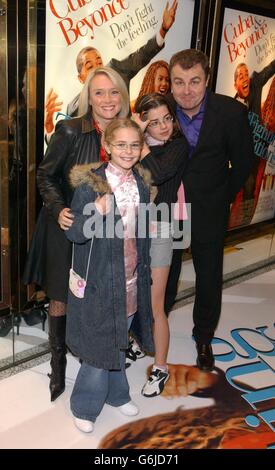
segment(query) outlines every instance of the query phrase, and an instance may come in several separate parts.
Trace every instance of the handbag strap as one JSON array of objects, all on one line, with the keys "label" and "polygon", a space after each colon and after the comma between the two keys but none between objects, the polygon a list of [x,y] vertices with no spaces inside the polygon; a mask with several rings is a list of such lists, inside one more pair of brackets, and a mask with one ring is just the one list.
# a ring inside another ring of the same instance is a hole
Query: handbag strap
[{"label": "handbag strap", "polygon": [[[93,243],[94,238],[91,239],[89,254],[88,259],[86,271],[86,274],[84,280],[87,282],[88,273],[89,269],[90,262],[92,249]],[[73,270],[74,258],[74,243],[73,241],[72,252],[72,258],[71,267]]]}]

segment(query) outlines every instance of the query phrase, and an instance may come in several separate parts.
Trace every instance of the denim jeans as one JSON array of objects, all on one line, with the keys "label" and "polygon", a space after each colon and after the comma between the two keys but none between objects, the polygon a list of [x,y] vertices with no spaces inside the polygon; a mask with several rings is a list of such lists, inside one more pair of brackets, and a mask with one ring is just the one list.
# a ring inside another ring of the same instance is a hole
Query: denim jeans
[{"label": "denim jeans", "polygon": [[[120,351],[120,360],[121,370],[107,370],[94,367],[83,361],[78,373],[70,400],[71,410],[74,416],[78,418],[90,421],[95,422],[97,417],[100,413],[105,403],[115,407],[128,403],[131,399],[129,393],[129,386],[125,371],[125,351]],[[128,320],[128,330],[134,316],[132,315]]]}]

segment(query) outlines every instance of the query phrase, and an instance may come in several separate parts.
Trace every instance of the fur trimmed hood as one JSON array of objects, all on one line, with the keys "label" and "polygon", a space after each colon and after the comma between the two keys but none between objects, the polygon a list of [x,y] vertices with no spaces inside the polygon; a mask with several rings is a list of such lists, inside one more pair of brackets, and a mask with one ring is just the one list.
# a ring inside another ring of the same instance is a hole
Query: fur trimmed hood
[{"label": "fur trimmed hood", "polygon": [[69,176],[70,184],[74,189],[83,184],[87,184],[94,191],[99,194],[112,193],[111,187],[109,185],[107,181],[102,178],[102,176],[97,174],[96,170],[103,166],[105,164],[102,162],[98,162],[96,163],[80,165],[75,165],[71,170]]},{"label": "fur trimmed hood", "polygon": [[[75,165],[71,170],[69,176],[70,184],[74,189],[83,184],[86,184],[92,188],[92,190],[100,194],[112,193],[111,187],[105,179],[103,179],[101,175],[97,174],[97,170],[107,164],[103,162],[98,162],[96,163],[81,165]],[[152,182],[151,175],[150,171],[144,168],[138,163],[133,168],[134,173],[138,173],[144,182],[144,184],[150,189],[151,200],[154,199],[157,193],[156,187],[152,186]]]}]

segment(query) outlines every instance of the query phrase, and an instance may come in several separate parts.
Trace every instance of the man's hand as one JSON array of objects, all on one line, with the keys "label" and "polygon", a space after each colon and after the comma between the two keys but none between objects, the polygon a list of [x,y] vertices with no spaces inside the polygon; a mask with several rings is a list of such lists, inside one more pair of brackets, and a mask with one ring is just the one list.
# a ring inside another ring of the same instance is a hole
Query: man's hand
[{"label": "man's hand", "polygon": [[45,120],[44,125],[47,134],[51,134],[53,132],[54,128],[53,116],[55,112],[61,111],[63,103],[62,101],[57,101],[58,97],[58,95],[54,92],[52,88],[51,88],[48,93],[46,98],[45,111]]},{"label": "man's hand", "polygon": [[218,379],[217,375],[211,372],[204,372],[200,370],[196,367],[182,364],[168,364],[168,368],[170,376],[168,380],[162,393],[162,396],[168,398],[184,396],[197,392],[199,390],[212,387],[216,383]]},{"label": "man's hand", "polygon": [[151,120],[147,119],[147,113],[142,113],[141,115],[138,113],[132,113],[131,118],[134,122],[135,120],[136,124],[138,124],[142,131],[144,132],[150,121]]},{"label": "man's hand", "polygon": [[69,208],[65,208],[59,213],[58,222],[62,230],[67,230],[72,226],[73,222],[74,216]]},{"label": "man's hand", "polygon": [[166,34],[169,30],[173,24],[175,20],[175,17],[178,5],[178,0],[174,0],[170,8],[169,7],[169,1],[167,2],[164,10],[162,19],[162,23],[160,31],[161,36],[164,38]]},{"label": "man's hand", "polygon": [[[150,121],[150,120],[147,119],[147,117],[146,113],[143,113],[142,117],[139,113],[132,113],[131,119],[137,123],[144,133],[148,125]],[[141,152],[140,160],[141,160],[150,153],[150,150],[145,141],[142,149]]]}]

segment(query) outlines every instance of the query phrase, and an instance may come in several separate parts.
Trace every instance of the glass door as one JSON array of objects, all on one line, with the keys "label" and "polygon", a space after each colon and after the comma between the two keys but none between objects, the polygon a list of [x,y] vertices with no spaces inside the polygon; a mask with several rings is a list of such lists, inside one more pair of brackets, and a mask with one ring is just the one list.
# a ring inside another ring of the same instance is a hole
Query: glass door
[{"label": "glass door", "polygon": [[10,263],[9,238],[10,234],[9,227],[9,138],[8,115],[8,94],[7,85],[8,71],[7,50],[8,46],[7,41],[7,1],[0,0],[0,35],[1,39],[0,44],[0,104],[0,177],[1,181],[0,192],[0,217],[1,231],[0,244],[1,242],[0,253],[0,360],[4,360],[8,364],[12,356],[12,342],[3,340],[9,334],[12,329],[12,318],[10,314],[10,307],[11,303],[10,294]]},{"label": "glass door", "polygon": [[[34,0],[0,0],[0,124],[0,149],[1,159],[0,176],[1,180],[0,199],[1,241],[0,274],[0,370],[11,364],[17,363],[38,352],[41,344],[46,344],[47,336],[45,329],[45,314],[34,308],[37,304],[37,298],[44,294],[37,292],[35,286],[25,286],[22,279],[27,254],[34,228],[36,218],[41,202],[37,196],[36,183],[36,165],[43,156],[43,101],[38,107],[38,77],[44,76],[44,70],[38,72],[37,60],[39,48],[37,37],[37,19],[40,1]],[[43,78],[39,88],[43,97]],[[44,40],[42,42],[44,50]]]}]

